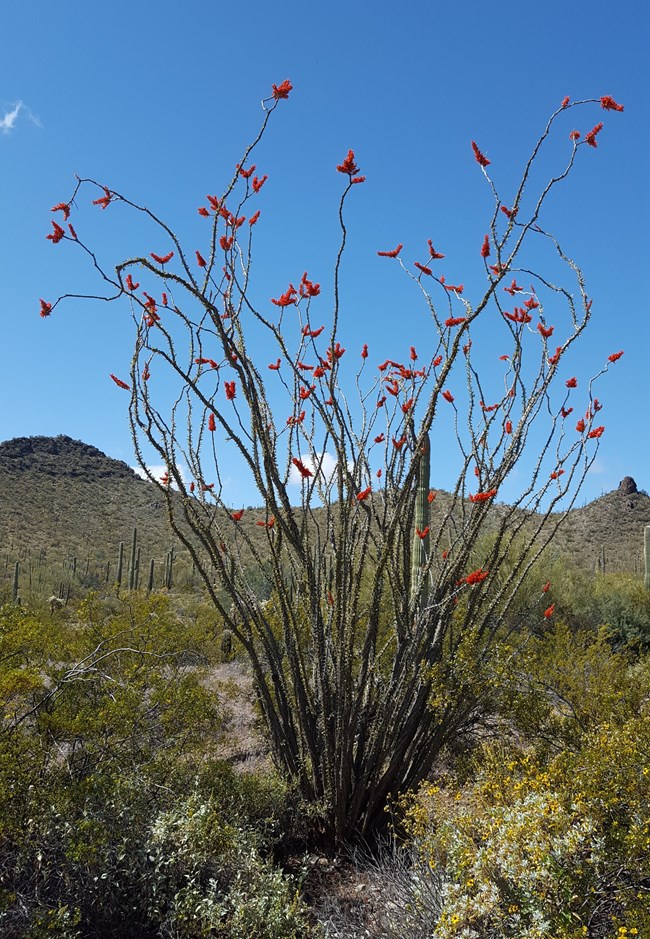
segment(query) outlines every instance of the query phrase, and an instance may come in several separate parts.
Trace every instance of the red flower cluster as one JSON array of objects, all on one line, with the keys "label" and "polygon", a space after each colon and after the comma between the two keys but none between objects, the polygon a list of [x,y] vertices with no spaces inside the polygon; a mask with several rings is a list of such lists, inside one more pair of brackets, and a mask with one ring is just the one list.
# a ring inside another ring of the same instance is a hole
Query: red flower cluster
[{"label": "red flower cluster", "polygon": [[608,356],[608,361],[612,363],[614,363],[620,359],[624,354],[624,351],[620,351],[612,354]]},{"label": "red flower cluster", "polygon": [[272,95],[275,100],[288,99],[289,93],[293,90],[293,86],[290,80],[286,79],[279,85],[272,84]]},{"label": "red flower cluster", "polygon": [[131,273],[128,273],[125,280],[126,286],[129,291],[133,291],[137,290],[140,285],[139,282],[134,284]]},{"label": "red flower cluster", "polygon": [[57,244],[61,240],[64,238],[65,234],[64,230],[56,221],[52,220],[51,223],[53,227],[54,231],[46,236],[46,240],[51,240],[53,244]]},{"label": "red flower cluster", "polygon": [[451,317],[445,320],[445,327],[453,327],[461,324],[466,321],[466,317]]},{"label": "red flower cluster", "polygon": [[198,250],[195,251],[197,262],[199,266],[199,267],[204,268],[206,267],[206,261]]},{"label": "red flower cluster", "polygon": [[489,237],[486,233],[483,243],[481,247],[481,257],[485,259],[485,258],[489,257],[490,253],[490,248]]},{"label": "red flower cluster", "polygon": [[541,323],[537,323],[537,329],[541,336],[546,339],[551,337],[554,331],[554,326],[546,327]]},{"label": "red flower cluster", "polygon": [[357,501],[362,502],[370,496],[372,490],[370,485],[367,488],[359,492],[356,497]]},{"label": "red flower cluster", "polygon": [[311,282],[307,277],[307,272],[304,272],[299,286],[299,291],[300,297],[305,298],[316,296],[320,294],[320,284]]},{"label": "red flower cluster", "polygon": [[236,396],[236,385],[234,380],[232,381],[225,381],[225,388],[226,396],[227,400],[234,400]]},{"label": "red flower cluster", "polygon": [[471,145],[473,150],[476,161],[483,167],[490,165],[490,160],[486,158],[482,152],[479,149],[475,142],[471,140]]},{"label": "red flower cluster", "polygon": [[610,96],[604,96],[600,98],[601,103],[601,107],[606,110],[614,110],[620,112],[624,112],[624,106],[618,103]]},{"label": "red flower cluster", "polygon": [[395,249],[388,251],[377,251],[378,256],[385,257],[396,258],[399,254],[404,246],[401,242]]},{"label": "red flower cluster", "polygon": [[432,259],[436,260],[437,259],[442,259],[446,256],[444,254],[437,252],[433,247],[432,242],[429,238],[428,240],[429,252]]},{"label": "red flower cluster", "polygon": [[40,299],[40,312],[39,314],[41,318],[45,318],[51,315],[52,304],[48,302],[43,299]]},{"label": "red flower cluster", "polygon": [[585,141],[588,145],[592,147],[597,148],[596,136],[601,131],[603,127],[603,123],[599,122],[594,128],[585,135]]},{"label": "red flower cluster", "polygon": [[105,195],[104,196],[93,201],[93,205],[100,205],[102,209],[105,209],[110,203],[112,199],[112,193],[105,187],[103,187]]},{"label": "red flower cluster", "polygon": [[68,220],[70,213],[70,208],[69,204],[61,202],[51,208],[52,212],[58,211],[62,211],[64,216],[64,221]]},{"label": "red flower cluster", "polygon": [[126,390],[130,390],[130,386],[126,383],[111,373],[110,377],[119,388]]},{"label": "red flower cluster", "polygon": [[309,478],[313,476],[312,471],[307,467],[304,464],[299,458],[292,458],[292,462],[302,477],[303,478]]},{"label": "red flower cluster", "polygon": [[336,167],[338,172],[352,176],[360,172],[355,160],[354,150],[350,149],[344,161]]},{"label": "red flower cluster", "polygon": [[553,614],[555,610],[555,604],[551,604],[544,612],[544,618],[549,619]]},{"label": "red flower cluster", "polygon": [[604,432],[605,428],[604,426],[600,426],[591,430],[586,436],[590,439],[597,439],[601,437]]},{"label": "red flower cluster", "polygon": [[288,290],[277,299],[271,298],[271,302],[275,305],[281,307],[286,307],[295,304],[296,300],[297,292],[294,286],[290,283]]},{"label": "red flower cluster", "polygon": [[475,495],[470,494],[469,499],[470,503],[482,503],[487,501],[493,498],[497,493],[497,489],[494,488],[492,489],[474,494]]},{"label": "red flower cluster", "polygon": [[210,432],[215,432],[216,430],[216,422],[214,413],[210,413],[208,423],[208,427]]},{"label": "red flower cluster", "polygon": [[244,509],[242,509],[231,513],[231,519],[236,522],[240,522],[242,518],[244,513]]},{"label": "red flower cluster", "polygon": [[468,574],[464,579],[464,582],[470,585],[476,584],[481,582],[485,580],[489,575],[489,571],[480,568]]},{"label": "red flower cluster", "polygon": [[415,266],[423,273],[428,276],[432,276],[432,269],[416,261],[414,262]]},{"label": "red flower cluster", "polygon": [[150,255],[155,262],[161,265],[166,264],[174,255],[173,249],[167,254],[163,256],[158,255],[152,252],[151,251]]},{"label": "red flower cluster", "polygon": [[577,388],[577,379],[576,377],[572,377],[565,382],[567,388],[573,389],[572,388]]},{"label": "red flower cluster", "polygon": [[426,538],[430,530],[430,526],[427,526],[422,530],[416,527],[416,533],[418,537],[422,540]]}]

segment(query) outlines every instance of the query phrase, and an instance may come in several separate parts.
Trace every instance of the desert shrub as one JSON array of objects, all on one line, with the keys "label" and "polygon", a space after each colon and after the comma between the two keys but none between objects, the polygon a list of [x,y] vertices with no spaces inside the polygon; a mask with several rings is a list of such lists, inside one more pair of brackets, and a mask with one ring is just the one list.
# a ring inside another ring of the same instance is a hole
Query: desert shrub
[{"label": "desert shrub", "polygon": [[578,936],[609,937],[616,934],[645,935],[650,928],[650,900],[647,889],[650,866],[650,667],[646,658],[632,664],[623,654],[612,652],[603,636],[574,632],[562,623],[531,644],[512,719],[510,740],[483,741],[473,754],[470,765],[426,785],[408,807],[407,826],[415,857],[408,897],[414,923],[424,920],[435,937],[526,937],[530,939],[573,939]]}]

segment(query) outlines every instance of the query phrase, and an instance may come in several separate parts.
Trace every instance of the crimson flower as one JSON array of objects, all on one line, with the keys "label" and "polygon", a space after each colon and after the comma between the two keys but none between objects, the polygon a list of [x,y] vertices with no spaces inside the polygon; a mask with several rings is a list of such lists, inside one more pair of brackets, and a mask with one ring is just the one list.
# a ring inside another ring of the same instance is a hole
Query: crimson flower
[{"label": "crimson flower", "polygon": [[212,413],[210,413],[208,423],[208,427],[210,432],[215,432],[216,430],[216,424],[215,415]]},{"label": "crimson flower", "polygon": [[93,200],[93,205],[100,205],[103,210],[109,205],[112,199],[112,194],[109,189],[103,186],[105,195],[97,200]]},{"label": "crimson flower", "polygon": [[604,96],[600,98],[601,103],[601,107],[606,110],[613,110],[621,112],[624,111],[624,106],[618,103],[610,96]]},{"label": "crimson flower", "polygon": [[403,244],[401,242],[395,249],[388,251],[378,251],[377,255],[381,257],[396,258],[399,254],[403,248]]},{"label": "crimson flower", "polygon": [[430,530],[430,526],[427,526],[422,530],[416,527],[416,533],[418,537],[422,540],[426,538]]},{"label": "crimson flower", "polygon": [[126,390],[130,390],[130,386],[126,383],[111,373],[110,377],[119,388]]},{"label": "crimson flower", "polygon": [[396,450],[400,451],[406,442],[407,438],[405,434],[398,440],[392,437],[392,444]]},{"label": "crimson flower", "polygon": [[541,323],[537,323],[537,329],[541,336],[546,339],[551,337],[554,331],[554,326],[546,327]]},{"label": "crimson flower", "polygon": [[46,236],[46,240],[51,240],[53,244],[56,244],[65,237],[65,231],[56,221],[52,220],[51,221],[54,231]]},{"label": "crimson flower", "polygon": [[591,129],[585,136],[585,142],[592,147],[597,148],[596,136],[601,131],[604,123],[600,122]]},{"label": "crimson flower", "polygon": [[197,210],[200,215],[204,217],[209,217],[209,212],[207,208],[203,206],[202,206],[197,209]]},{"label": "crimson flower", "polygon": [[385,439],[385,435],[381,432],[379,435],[374,438],[374,442],[377,444],[383,443]]},{"label": "crimson flower", "polygon": [[453,327],[458,325],[466,321],[466,317],[451,317],[445,320],[445,327]]},{"label": "crimson flower", "polygon": [[544,612],[544,618],[549,619],[553,614],[555,610],[555,604],[551,604]]},{"label": "crimson flower", "polygon": [[232,381],[225,381],[225,388],[226,396],[227,400],[234,400],[236,396],[236,385],[234,380]]},{"label": "crimson flower", "polygon": [[75,240],[79,240],[75,229],[72,224],[73,223],[69,223],[68,226],[70,232],[72,236]]},{"label": "crimson flower", "polygon": [[242,509],[231,513],[231,519],[236,522],[239,522],[242,518],[244,513],[244,509]]},{"label": "crimson flower", "polygon": [[445,255],[436,251],[433,247],[431,239],[428,239],[429,252],[432,259],[444,259]]},{"label": "crimson flower", "polygon": [[364,343],[363,348],[362,346],[361,356],[364,360],[368,357],[368,345]]},{"label": "crimson flower", "polygon": [[69,204],[61,202],[51,208],[52,212],[58,211],[62,211],[64,216],[64,221],[68,220],[70,213],[70,208]]},{"label": "crimson flower", "polygon": [[512,423],[509,419],[505,422],[504,429],[506,434],[512,434]]},{"label": "crimson flower", "polygon": [[263,177],[259,178],[255,176],[252,183],[252,186],[255,193],[258,193],[268,178],[268,174],[265,174]]},{"label": "crimson flower", "polygon": [[135,291],[141,285],[138,283],[134,283],[131,274],[127,274],[125,281],[126,286],[129,291]]},{"label": "crimson flower", "polygon": [[443,398],[449,403],[453,403],[454,399],[454,397],[450,391],[446,390],[442,392],[442,394]]},{"label": "crimson flower", "polygon": [[412,361],[416,361],[418,357],[417,354],[416,350],[414,346],[410,346],[410,360]]},{"label": "crimson flower", "polygon": [[535,297],[531,297],[524,301],[524,306],[529,310],[538,308],[540,305],[539,301]]},{"label": "crimson flower", "polygon": [[489,237],[486,233],[483,243],[481,247],[481,257],[485,258],[489,257],[490,253],[490,248]]},{"label": "crimson flower", "polygon": [[513,297],[515,293],[523,291],[523,288],[518,285],[515,279],[513,279],[511,285],[503,288],[505,292],[508,292]]},{"label": "crimson flower", "polygon": [[281,360],[282,359],[278,358],[275,364],[269,364],[268,367],[271,370],[279,370],[279,369],[281,365]]},{"label": "crimson flower", "polygon": [[576,425],[576,430],[578,433],[582,433],[585,429],[585,422],[583,418],[579,419]]},{"label": "crimson flower", "polygon": [[558,478],[565,473],[565,469],[560,469],[556,471],[554,471],[550,474],[550,478],[554,480],[560,479]]},{"label": "crimson flower", "polygon": [[291,459],[293,464],[296,467],[303,479],[304,478],[308,478],[313,476],[313,472],[307,467],[304,464],[300,459],[295,457]]},{"label": "crimson flower", "polygon": [[427,499],[428,503],[430,504],[435,500],[437,493],[436,491],[432,490],[430,490],[428,494]]},{"label": "crimson flower", "polygon": [[563,406],[561,409],[561,414],[563,418],[567,417],[572,413],[574,409],[573,407],[566,409]]},{"label": "crimson flower", "polygon": [[211,491],[214,487],[214,483],[207,484],[203,483],[201,486],[201,491],[203,492],[207,492]]},{"label": "crimson flower", "polygon": [[195,489],[195,484],[192,480],[190,483],[189,489],[190,493],[194,493]]},{"label": "crimson flower", "polygon": [[359,492],[356,496],[357,501],[361,502],[368,498],[372,490],[370,485],[367,488]]},{"label": "crimson flower", "polygon": [[577,386],[577,379],[576,377],[572,377],[565,382],[567,388],[576,388]]},{"label": "crimson flower", "polygon": [[289,94],[293,89],[293,85],[289,79],[286,79],[279,85],[272,84],[272,95],[275,100],[286,99],[288,98]]},{"label": "crimson flower", "polygon": [[432,363],[433,367],[436,367],[440,365],[442,361],[442,355],[439,355],[434,358]]},{"label": "crimson flower", "polygon": [[281,307],[286,307],[295,304],[296,300],[297,292],[294,286],[290,284],[286,292],[277,299],[271,298],[271,302],[275,305]]},{"label": "crimson flower", "polygon": [[195,251],[197,262],[199,266],[199,267],[204,268],[206,267],[206,261],[198,250]]},{"label": "crimson flower", "polygon": [[497,493],[497,489],[494,488],[492,489],[474,494],[475,495],[470,494],[469,499],[470,503],[480,503],[485,502],[493,498]]},{"label": "crimson flower", "polygon": [[148,363],[147,365],[146,363],[142,372],[142,380],[146,382],[148,381],[151,376],[151,375]]},{"label": "crimson flower", "polygon": [[256,165],[254,163],[249,169],[243,169],[238,163],[237,168],[239,173],[242,177],[246,179],[250,178],[256,169]]},{"label": "crimson flower", "polygon": [[45,318],[51,315],[52,304],[48,302],[43,299],[40,299],[40,312],[39,314],[41,318]]},{"label": "crimson flower", "polygon": [[604,432],[605,428],[604,426],[600,426],[591,430],[586,436],[590,439],[597,439],[601,437]]},{"label": "crimson flower", "polygon": [[414,262],[415,266],[423,273],[428,276],[432,276],[432,269],[416,261]]},{"label": "crimson flower", "polygon": [[230,236],[222,235],[220,238],[220,246],[226,253],[232,247],[234,236]]},{"label": "crimson flower", "polygon": [[569,136],[571,140],[576,141],[580,138],[581,135],[579,131],[575,130],[573,130],[570,134]]},{"label": "crimson flower", "polygon": [[411,409],[413,405],[413,398],[411,398],[401,405],[401,408],[404,414],[408,413]]},{"label": "crimson flower", "polygon": [[299,292],[301,298],[306,298],[320,295],[320,286],[318,283],[314,283],[309,280],[307,276],[307,272],[304,272],[299,286]]},{"label": "crimson flower", "polygon": [[307,323],[302,331],[302,335],[313,338],[317,338],[324,330],[324,326],[321,327],[313,331]]},{"label": "crimson flower", "polygon": [[620,351],[612,354],[608,356],[608,361],[612,363],[614,363],[620,359],[624,354],[624,351]]},{"label": "crimson flower", "polygon": [[167,263],[172,258],[174,254],[173,250],[167,254],[163,256],[158,255],[152,252],[150,254],[154,261],[155,261],[159,264],[163,265]]},{"label": "crimson flower", "polygon": [[542,592],[546,593],[547,592],[548,592],[551,586],[551,582],[549,581],[542,586]]},{"label": "crimson flower", "polygon": [[471,145],[473,150],[476,161],[483,167],[490,165],[490,162],[480,150],[474,141],[471,141]]},{"label": "crimson flower", "polygon": [[441,281],[445,289],[450,292],[455,292],[458,294],[462,294],[464,290],[464,285],[457,285],[445,284]]},{"label": "crimson flower", "polygon": [[251,226],[255,225],[260,216],[260,212],[259,210],[253,214],[249,219],[249,226]]},{"label": "crimson flower", "polygon": [[489,575],[489,571],[479,568],[466,576],[464,580],[467,584],[471,585],[479,583],[485,580]]},{"label": "crimson flower", "polygon": [[566,108],[570,102],[570,98],[571,97],[568,96],[564,97],[561,103],[561,108]]},{"label": "crimson flower", "polygon": [[359,167],[356,165],[354,151],[350,149],[342,164],[336,166],[338,172],[352,176],[359,173]]}]

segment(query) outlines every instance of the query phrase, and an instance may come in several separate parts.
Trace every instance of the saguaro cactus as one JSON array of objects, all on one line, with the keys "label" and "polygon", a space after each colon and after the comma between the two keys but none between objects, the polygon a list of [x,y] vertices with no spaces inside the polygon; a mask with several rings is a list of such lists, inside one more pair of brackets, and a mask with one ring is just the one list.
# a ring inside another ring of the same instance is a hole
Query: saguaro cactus
[{"label": "saguaro cactus", "polygon": [[422,608],[426,603],[428,592],[425,585],[420,583],[421,572],[427,560],[429,552],[429,524],[430,462],[430,439],[427,433],[423,444],[418,467],[417,480],[417,491],[415,505],[415,518],[411,556],[411,598],[417,601],[418,608]]},{"label": "saguaro cactus", "polygon": [[650,525],[646,525],[644,529],[644,563],[645,567],[644,582],[645,589],[650,591]]}]

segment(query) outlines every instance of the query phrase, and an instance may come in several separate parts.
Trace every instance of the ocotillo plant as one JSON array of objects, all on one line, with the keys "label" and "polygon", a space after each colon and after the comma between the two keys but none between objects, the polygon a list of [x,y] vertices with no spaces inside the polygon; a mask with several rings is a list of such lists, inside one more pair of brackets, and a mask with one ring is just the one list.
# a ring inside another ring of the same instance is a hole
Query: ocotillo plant
[{"label": "ocotillo plant", "polygon": [[[480,277],[479,291],[441,272],[442,246],[430,239],[412,266],[402,259],[403,243],[375,253],[402,272],[427,313],[430,329],[424,358],[400,336],[390,357],[371,370],[368,345],[346,353],[346,313],[342,276],[348,243],[347,202],[365,181],[352,149],[335,168],[343,185],[338,207],[340,239],[334,252],[330,315],[322,307],[321,286],[305,272],[294,282],[261,289],[255,283],[254,246],[269,178],[251,161],[273,115],[293,88],[284,80],[265,101],[261,131],[236,165],[229,183],[197,208],[207,232],[200,245],[185,245],[175,229],[151,210],[90,179],[79,180],[70,199],[55,206],[65,221],[89,188],[98,213],[135,210],[151,228],[151,240],[138,256],[119,261],[112,272],[81,237],[81,223],[67,230],[55,220],[49,239],[84,247],[107,287],[104,297],[129,303],[135,331],[130,381],[111,375],[117,387],[130,391],[130,423],[139,464],[166,499],[171,527],[190,553],[220,618],[247,654],[277,763],[297,782],[306,798],[322,808],[324,829],[336,842],[367,834],[385,822],[387,802],[422,781],[447,743],[473,726],[489,688],[487,666],[498,668],[493,652],[528,573],[559,525],[555,507],[569,508],[596,454],[605,426],[595,426],[600,405],[588,384],[582,403],[570,367],[572,348],[588,326],[592,305],[581,270],[543,223],[546,204],[584,155],[593,153],[602,122],[583,135],[571,129],[580,109],[623,110],[612,98],[560,102],[507,198],[502,198],[486,156],[472,140],[467,152],[487,186],[486,220],[476,237],[473,283]],[[263,550],[241,522],[245,512],[228,497],[229,460],[248,473],[263,504],[254,521],[265,539]],[[448,498],[438,497],[428,522],[424,501],[427,441],[456,452],[446,458],[454,474]],[[562,162],[533,193],[546,142],[559,129],[565,141],[548,155]],[[497,513],[493,505],[525,455],[523,485]],[[270,603],[260,604],[248,575],[251,555],[266,581]],[[41,316],[50,317],[59,301],[41,301]],[[167,468],[161,476],[149,470],[150,454]],[[553,603],[537,612],[542,621],[553,616]],[[573,401],[584,413],[573,428]],[[598,374],[623,355],[615,351]],[[172,583],[170,552],[164,583]]]}]

